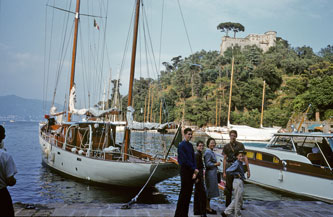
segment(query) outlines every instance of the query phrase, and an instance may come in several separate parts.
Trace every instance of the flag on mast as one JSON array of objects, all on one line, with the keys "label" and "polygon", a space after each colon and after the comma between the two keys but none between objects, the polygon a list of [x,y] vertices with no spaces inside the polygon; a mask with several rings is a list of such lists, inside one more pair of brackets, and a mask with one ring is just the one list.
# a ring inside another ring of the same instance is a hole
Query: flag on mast
[{"label": "flag on mast", "polygon": [[98,30],[99,30],[99,26],[94,18],[94,27]]}]

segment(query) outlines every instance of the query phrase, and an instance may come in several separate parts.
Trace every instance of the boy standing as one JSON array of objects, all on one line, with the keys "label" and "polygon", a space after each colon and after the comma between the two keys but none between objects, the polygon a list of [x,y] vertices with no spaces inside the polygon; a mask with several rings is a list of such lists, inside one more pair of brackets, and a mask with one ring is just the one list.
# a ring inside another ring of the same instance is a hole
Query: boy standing
[{"label": "boy standing", "polygon": [[[237,141],[236,142],[237,136],[237,131],[232,129],[229,133],[230,141],[230,143],[226,144],[223,149],[222,155],[224,156],[223,161],[223,177],[226,181],[226,186],[224,192],[224,193],[226,197],[226,202],[225,206],[227,207],[231,203],[233,182],[233,176],[231,176],[226,173],[226,169],[235,161],[235,153],[241,151],[245,151],[245,148],[243,144]],[[250,170],[247,157],[246,158],[246,154],[244,157],[244,161],[246,166],[247,171],[247,178],[250,178]]]},{"label": "boy standing", "polygon": [[243,193],[245,176],[244,177],[243,160],[245,152],[241,150],[235,153],[235,156],[237,159],[230,167],[226,169],[226,173],[234,178],[233,181],[232,185],[234,190],[234,199],[230,204],[225,210],[225,211],[221,213],[223,217],[225,217],[230,214],[234,212],[234,216],[240,216],[240,211],[242,203],[242,197]]}]

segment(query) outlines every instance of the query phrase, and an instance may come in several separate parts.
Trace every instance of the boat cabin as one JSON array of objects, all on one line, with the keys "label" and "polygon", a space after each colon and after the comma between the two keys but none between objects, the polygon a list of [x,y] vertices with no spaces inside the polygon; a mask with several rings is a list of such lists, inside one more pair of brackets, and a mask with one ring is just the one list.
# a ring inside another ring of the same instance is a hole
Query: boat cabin
[{"label": "boat cabin", "polygon": [[333,167],[333,134],[313,133],[292,133],[288,134],[284,133],[282,134],[275,134],[275,135],[267,146],[268,149],[284,151],[289,152],[295,152],[300,155],[307,157],[313,165],[317,165],[330,168],[331,170]]},{"label": "boat cabin", "polygon": [[61,125],[49,121],[41,130],[41,134],[48,138],[51,144],[62,148],[75,153],[89,157],[94,157],[98,158],[111,159],[117,157],[121,157],[120,154],[121,146],[116,143],[116,126],[110,123],[88,122],[64,123]]}]

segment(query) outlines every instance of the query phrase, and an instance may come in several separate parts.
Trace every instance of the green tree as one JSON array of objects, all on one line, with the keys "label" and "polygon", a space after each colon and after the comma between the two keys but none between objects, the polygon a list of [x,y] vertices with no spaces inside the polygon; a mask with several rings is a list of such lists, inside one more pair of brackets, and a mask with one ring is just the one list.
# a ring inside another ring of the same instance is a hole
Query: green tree
[{"label": "green tree", "polygon": [[332,64],[333,62],[333,46],[329,45],[325,48],[323,48],[319,51],[319,55],[325,59],[326,60],[331,62]]},{"label": "green tree", "polygon": [[221,32],[226,32],[226,36],[228,36],[228,32],[231,31],[235,32],[234,33],[234,38],[236,37],[236,33],[242,31],[240,32],[244,32],[245,31],[245,27],[241,24],[239,23],[227,22],[223,22],[225,23],[220,23],[217,27],[218,30],[221,30]]},{"label": "green tree", "polygon": [[300,95],[295,98],[294,105],[294,109],[297,111],[301,111],[305,109],[310,103],[312,106],[312,111],[313,111],[310,115],[311,118],[314,118],[315,112],[314,114],[315,111],[319,111],[322,117],[323,115],[324,117],[325,111],[326,111],[333,108],[333,76],[331,75],[332,76],[327,76],[320,78],[321,77],[314,78],[309,81],[309,85],[307,91]]},{"label": "green tree", "polygon": [[277,68],[277,66],[271,63],[266,62],[258,66],[259,67],[254,70],[254,73],[256,77],[260,77],[264,80],[266,81],[270,88],[273,92],[277,90],[280,86],[282,83],[282,72],[281,70]]}]

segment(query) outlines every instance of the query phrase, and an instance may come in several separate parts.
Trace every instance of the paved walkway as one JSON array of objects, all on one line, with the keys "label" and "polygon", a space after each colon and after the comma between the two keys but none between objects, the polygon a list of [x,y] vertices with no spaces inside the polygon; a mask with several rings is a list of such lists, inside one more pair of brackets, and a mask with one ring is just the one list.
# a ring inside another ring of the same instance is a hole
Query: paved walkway
[{"label": "paved walkway", "polygon": [[[86,203],[70,204],[56,203],[44,205],[38,204],[26,204],[16,203],[14,206],[16,216],[126,216],[130,217],[137,216],[151,216],[156,217],[161,216],[166,217],[173,216],[176,206],[175,204],[133,204],[131,209],[121,209],[123,204],[108,204]],[[266,201],[246,201],[244,205],[245,210],[242,210],[242,216],[245,217],[295,217],[299,216],[306,217],[333,217],[333,205],[322,202],[314,201],[274,201],[270,202]],[[220,214],[224,207],[222,204],[221,207],[212,207],[218,211],[218,215],[208,215],[209,217],[214,216],[221,216]],[[193,216],[193,207],[191,203],[189,216]]]}]

